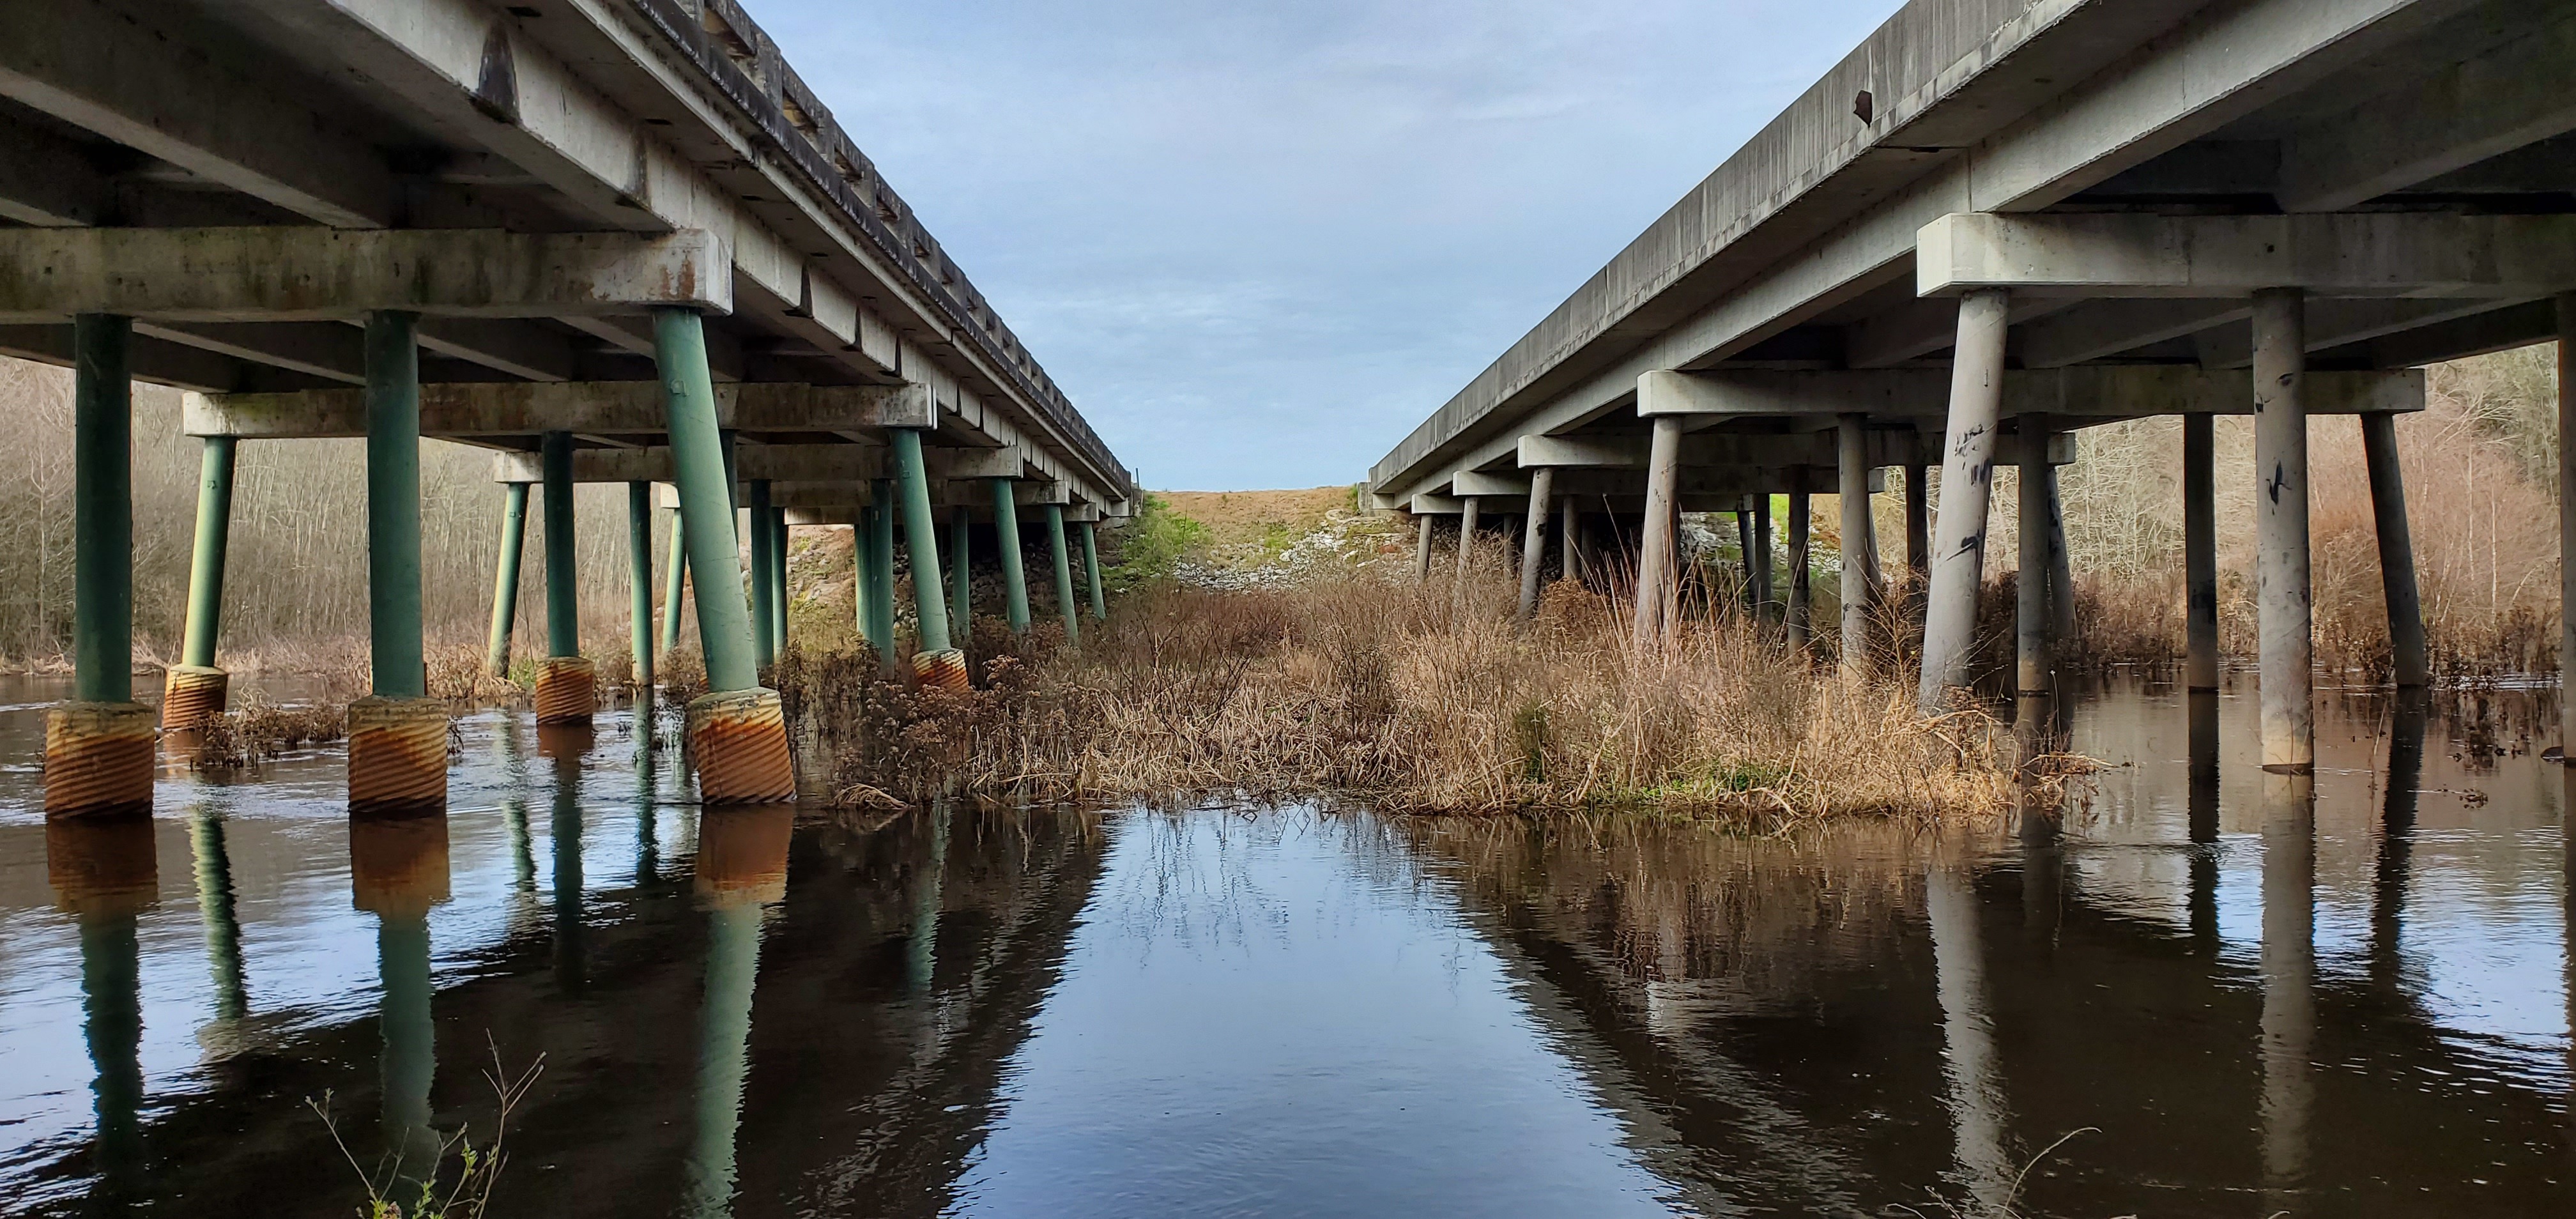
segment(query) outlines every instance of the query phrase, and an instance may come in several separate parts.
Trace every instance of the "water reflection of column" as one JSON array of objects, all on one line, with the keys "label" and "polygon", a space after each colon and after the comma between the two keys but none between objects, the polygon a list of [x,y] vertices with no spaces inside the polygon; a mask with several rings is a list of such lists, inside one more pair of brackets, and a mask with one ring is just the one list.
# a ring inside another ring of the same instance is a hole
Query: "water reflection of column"
[{"label": "water reflection of column", "polygon": [[650,748],[638,751],[636,758],[637,782],[636,808],[637,826],[637,850],[633,882],[638,889],[649,886],[658,876],[658,850],[656,808],[657,780],[659,751]]},{"label": "water reflection of column", "polygon": [[190,832],[194,875],[215,995],[215,1017],[220,1024],[240,1020],[247,1014],[247,992],[233,882],[230,876],[224,819],[218,810],[200,805],[191,815]]},{"label": "water reflection of column", "polygon": [[93,1067],[97,1201],[112,1202],[132,1194],[142,1172],[140,1107],[145,1087],[138,1049],[142,1030],[137,917],[157,896],[157,871],[152,824],[148,816],[103,819],[51,819],[46,826],[48,874],[59,904],[77,919],[81,947],[84,1036]]},{"label": "water reflection of column", "polygon": [[349,825],[353,905],[378,917],[381,1123],[395,1178],[414,1183],[435,1170],[440,1138],[431,1126],[430,1093],[435,1065],[429,910],[449,897],[448,827],[444,814],[390,819],[353,818]]},{"label": "water reflection of column", "polygon": [[1957,1170],[1982,1213],[2002,1213],[2011,1193],[2012,1169],[2003,1147],[2007,1116],[2000,1076],[2000,1065],[1985,997],[1976,898],[1965,866],[1936,863],[1927,876],[1926,910],[1934,942],[1937,994],[1944,1014],[1947,1096],[1953,1128]]},{"label": "water reflection of column", "polygon": [[2188,914],[2192,939],[2205,950],[2214,952],[2219,945],[2216,890],[2219,876],[2220,794],[2218,693],[2214,690],[2188,691],[2188,784],[2187,801],[2188,835],[2190,841]]},{"label": "water reflection of column", "polygon": [[2576,1152],[2576,764],[2561,767],[2561,818],[2563,859],[2562,882],[2562,919],[2564,994],[2568,1019],[2567,1054],[2567,1077],[2570,1082],[2570,1096],[2563,1110],[2568,1116],[2568,1135],[2571,1152]]},{"label": "water reflection of column", "polygon": [[2427,714],[2427,693],[2424,687],[2400,687],[2394,696],[2386,785],[2374,883],[2370,965],[2374,984],[2392,992],[2402,983],[2401,936],[2410,869],[2411,839],[2417,813],[2417,790],[2420,785]]},{"label": "water reflection of column", "polygon": [[593,740],[592,726],[585,722],[538,726],[540,753],[553,761],[553,783],[550,828],[554,938],[553,966],[557,984],[568,993],[579,994],[584,984],[583,855],[583,821],[580,800],[581,764]]},{"label": "water reflection of column", "polygon": [[793,810],[783,805],[704,809],[700,817],[695,892],[709,914],[708,957],[697,1076],[696,1127],[689,1162],[689,1215],[729,1216],[736,1178],[735,1142],[744,1087],[763,904],[783,899]]},{"label": "water reflection of column", "polygon": [[2261,1044],[2263,1071],[2261,1114],[2265,1176],[2266,1211],[2287,1205],[2283,1198],[2302,1187],[2308,1164],[2309,1122],[2313,1099],[2310,1059],[2314,1028],[2313,971],[2314,805],[2312,776],[2266,772],[2264,778]]},{"label": "water reflection of column", "polygon": [[935,952],[939,918],[942,910],[945,862],[949,832],[949,807],[943,802],[935,805],[930,814],[931,841],[908,943],[908,955],[910,988],[915,994],[930,992],[935,971]]}]

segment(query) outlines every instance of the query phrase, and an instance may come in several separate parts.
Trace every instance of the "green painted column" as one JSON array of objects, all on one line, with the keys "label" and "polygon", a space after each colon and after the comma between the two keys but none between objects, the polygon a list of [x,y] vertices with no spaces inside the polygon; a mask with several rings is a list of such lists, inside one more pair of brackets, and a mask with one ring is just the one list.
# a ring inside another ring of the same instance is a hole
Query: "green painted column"
[{"label": "green painted column", "polygon": [[131,320],[114,315],[82,314],[75,319],[75,601],[74,646],[77,701],[93,703],[131,703],[132,535],[131,484],[131,388],[126,361]]},{"label": "green painted column", "polygon": [[755,649],[761,666],[774,664],[778,648],[775,630],[774,549],[776,538],[770,523],[771,483],[765,479],[751,480],[748,491],[748,526],[750,534],[751,619]]},{"label": "green painted column", "polygon": [[225,571],[237,438],[229,436],[204,437],[193,553],[181,664],[204,668],[214,666]]},{"label": "green painted column", "polygon": [[654,686],[656,649],[653,627],[653,569],[651,484],[646,481],[629,481],[628,486],[632,604],[632,649],[637,691],[648,691]]},{"label": "green painted column", "polygon": [[547,432],[541,437],[548,644],[550,658],[581,656],[579,641],[579,598],[576,563],[577,539],[572,471],[572,436],[564,432]]},{"label": "green painted column", "polygon": [[190,815],[190,835],[194,878],[214,989],[216,1018],[220,1021],[238,1021],[248,1014],[247,986],[234,884],[230,872],[224,818],[218,810],[201,806]]},{"label": "green painted column", "polygon": [[684,594],[687,568],[685,560],[683,522],[676,510],[670,522],[670,533],[666,561],[664,601],[660,643],[660,651],[665,654],[677,646],[681,625],[681,605]]},{"label": "green painted column", "polygon": [[971,548],[970,542],[971,524],[969,510],[960,504],[952,509],[950,555],[950,617],[955,635],[962,640],[971,640],[972,623]]},{"label": "green painted column", "polygon": [[1087,578],[1091,615],[1095,622],[1106,620],[1105,597],[1096,541],[1096,523],[1085,521],[1079,526]]},{"label": "green painted column", "polygon": [[893,573],[894,495],[892,479],[877,479],[872,487],[872,503],[867,517],[869,540],[870,635],[888,666],[892,666],[895,647],[895,622],[893,604],[894,577]]},{"label": "green painted column", "polygon": [[695,604],[710,690],[722,692],[757,688],[758,668],[742,586],[727,476],[726,446],[719,432],[701,317],[689,308],[655,309],[656,358],[663,389]]},{"label": "green painted column", "polygon": [[1045,508],[1057,598],[1069,645],[1079,646],[1080,632],[1062,505],[1049,503]]},{"label": "green painted column", "polygon": [[1005,578],[1006,606],[1010,628],[1015,635],[1026,635],[1030,625],[1030,613],[1015,493],[1015,479],[994,478],[989,481],[994,494],[998,543]]},{"label": "green painted column", "polygon": [[497,561],[491,621],[487,645],[487,670],[495,676],[506,676],[512,647],[523,551],[529,483],[509,483],[505,486],[505,504],[499,553]]},{"label": "green painted column", "polygon": [[417,316],[405,312],[379,311],[366,315],[364,344],[367,457],[372,693],[387,698],[426,698],[423,642],[419,470],[419,408]]},{"label": "green painted column", "polygon": [[892,448],[897,465],[907,549],[911,559],[918,624],[917,649],[923,652],[944,652],[951,648],[947,609],[943,599],[936,524],[930,504],[925,462],[919,429],[904,428],[891,430]]},{"label": "green painted column", "polygon": [[788,554],[791,535],[783,507],[773,507],[771,511],[775,537],[772,553],[774,569],[772,582],[775,650],[783,654],[788,644],[788,613],[790,600],[788,578]]}]

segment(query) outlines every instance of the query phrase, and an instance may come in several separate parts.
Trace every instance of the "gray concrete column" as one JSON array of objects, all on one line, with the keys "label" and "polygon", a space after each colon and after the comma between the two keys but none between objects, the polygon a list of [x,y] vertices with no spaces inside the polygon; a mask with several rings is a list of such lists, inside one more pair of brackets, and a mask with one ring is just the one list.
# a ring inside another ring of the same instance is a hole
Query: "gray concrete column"
[{"label": "gray concrete column", "polygon": [[2214,455],[2213,416],[2196,412],[2184,416],[2183,481],[2185,551],[2187,579],[2187,650],[2185,672],[2187,690],[2214,690],[2219,687],[2220,671],[2217,614],[2217,580],[2214,507]]},{"label": "gray concrete column", "polygon": [[1753,496],[1740,496],[1733,514],[1738,535],[1740,564],[1743,572],[1742,595],[1743,609],[1749,620],[1758,618],[1760,602],[1755,571],[1755,544],[1752,511]]},{"label": "gray concrete column", "polygon": [[2396,445],[2393,413],[2366,413],[2359,416],[2372,495],[2377,542],[2392,651],[2392,667],[2395,684],[2401,688],[2423,687],[2429,680],[2429,661],[2425,625],[2421,610],[2401,468]]},{"label": "gray concrete column", "polygon": [[2313,768],[2312,653],[2307,429],[2301,385],[2304,363],[2304,301],[2296,289],[2272,289],[2255,294],[2253,320],[2253,380],[2257,479],[2257,598],[2263,761],[2266,770],[2302,772]]},{"label": "gray concrete column", "polygon": [[1747,558],[1753,575],[1753,592],[1756,608],[1756,621],[1766,623],[1772,621],[1777,613],[1777,602],[1774,595],[1774,552],[1772,542],[1771,497],[1767,491],[1753,496],[1752,530],[1753,547]]},{"label": "gray concrete column", "polygon": [[1906,561],[1912,583],[1919,590],[1928,576],[1930,539],[1928,468],[1921,464],[1904,465],[1906,536]]},{"label": "gray concrete column", "polygon": [[2043,484],[2045,502],[2050,586],[2052,662],[2073,639],[2076,631],[2075,601],[2071,573],[2071,556],[2068,548],[2058,465],[2047,466]]},{"label": "gray concrete column", "polygon": [[2046,490],[2048,479],[2046,422],[2043,416],[2025,415],[2019,419],[2018,516],[2018,561],[2015,630],[2015,689],[2024,696],[2050,694],[2050,594]]},{"label": "gray concrete column", "polygon": [[1430,567],[1433,515],[1427,513],[1417,515],[1417,542],[1415,556],[1415,573],[1417,582],[1427,582]]},{"label": "gray concrete column", "polygon": [[1976,289],[1964,294],[1960,304],[1944,448],[1942,505],[1936,516],[1918,705],[1927,715],[1941,709],[1950,688],[1968,684],[1989,501],[1992,459],[1999,422],[2009,293],[2002,289]]},{"label": "gray concrete column", "polygon": [[1811,530],[1812,506],[1806,469],[1801,467],[1791,471],[1791,489],[1788,496],[1787,539],[1789,566],[1785,623],[1788,642],[1792,648],[1805,648],[1810,641],[1811,593]]},{"label": "gray concrete column", "polygon": [[1582,561],[1579,546],[1579,521],[1575,507],[1576,497],[1568,494],[1557,510],[1560,524],[1560,549],[1564,579],[1579,581],[1583,580]]},{"label": "gray concrete column", "polygon": [[1547,510],[1553,491],[1553,468],[1541,466],[1532,471],[1530,493],[1526,515],[1520,575],[1519,617],[1527,620],[1534,614],[1537,606],[1546,541]]},{"label": "gray concrete column", "polygon": [[1473,545],[1479,523],[1480,496],[1463,496],[1458,545],[1453,564],[1453,586],[1462,585],[1472,559]]},{"label": "gray concrete column", "polygon": [[1653,417],[1644,514],[1642,525],[1633,634],[1638,646],[1660,645],[1667,637],[1666,630],[1677,610],[1677,482],[1682,419],[1674,414]]},{"label": "gray concrete column", "polygon": [[[2559,495],[2562,556],[2576,555],[2576,446],[2565,439],[2576,435],[2576,292],[2557,297],[2556,318],[2559,341],[2557,371],[2559,458]],[[2562,755],[2576,750],[2576,697],[2568,697],[2565,691],[2576,690],[2576,615],[2569,612],[2576,607],[2576,561],[2561,560]]]},{"label": "gray concrete column", "polygon": [[1869,517],[1868,472],[1866,449],[1866,416],[1849,413],[1838,418],[1838,497],[1843,553],[1841,580],[1841,670],[1847,675],[1863,675],[1869,671],[1868,624],[1873,590],[1871,576],[1874,531]]}]

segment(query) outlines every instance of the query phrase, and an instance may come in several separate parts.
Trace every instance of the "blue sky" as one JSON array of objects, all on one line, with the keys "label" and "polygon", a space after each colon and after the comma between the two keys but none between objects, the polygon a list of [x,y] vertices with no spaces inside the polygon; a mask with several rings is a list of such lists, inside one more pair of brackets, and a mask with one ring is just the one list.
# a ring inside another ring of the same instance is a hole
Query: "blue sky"
[{"label": "blue sky", "polygon": [[1611,5],[1515,0],[1308,0],[1297,4],[1106,0],[1084,4],[750,0],[753,15],[1124,460],[1157,490],[1299,487],[1352,481],[1897,7],[1898,0],[1759,0]]}]

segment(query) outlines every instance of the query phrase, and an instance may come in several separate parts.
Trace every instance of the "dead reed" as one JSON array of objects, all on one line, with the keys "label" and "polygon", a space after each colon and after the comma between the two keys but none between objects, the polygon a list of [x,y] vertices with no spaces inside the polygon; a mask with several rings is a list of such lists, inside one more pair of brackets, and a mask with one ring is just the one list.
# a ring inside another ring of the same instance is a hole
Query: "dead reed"
[{"label": "dead reed", "polygon": [[978,630],[978,688],[951,695],[882,679],[869,655],[792,656],[775,674],[797,723],[809,732],[836,789],[855,799],[910,801],[949,791],[1009,800],[1346,796],[1405,813],[1466,813],[1630,807],[1772,827],[1836,816],[1939,818],[1996,813],[2013,802],[2012,743],[1995,722],[1974,710],[1925,723],[1898,682],[1847,683],[1787,653],[1765,632],[1732,621],[1694,615],[1677,644],[1648,658],[1633,653],[1615,603],[1573,584],[1557,583],[1533,624],[1509,620],[1513,591],[1499,563],[1472,573],[1465,589],[1394,582],[1369,572],[1322,576],[1295,586],[1224,591],[1159,586],[1137,592],[1075,652],[1045,640],[1013,650],[990,630]]},{"label": "dead reed", "polygon": [[340,740],[345,732],[346,704],[320,703],[289,707],[257,702],[241,710],[231,711],[193,731],[193,743],[189,752],[190,766],[200,770],[241,769],[262,764],[294,748]]}]

